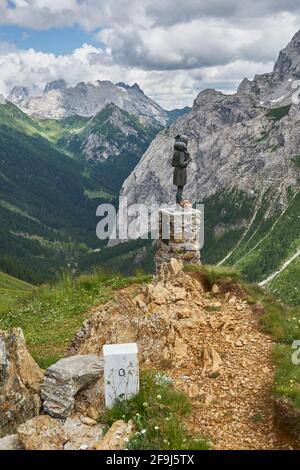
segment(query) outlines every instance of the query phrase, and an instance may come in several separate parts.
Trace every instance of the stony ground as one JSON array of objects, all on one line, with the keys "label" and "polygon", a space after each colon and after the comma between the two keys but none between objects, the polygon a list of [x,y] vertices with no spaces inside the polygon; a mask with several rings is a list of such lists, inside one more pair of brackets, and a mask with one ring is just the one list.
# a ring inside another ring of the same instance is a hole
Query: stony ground
[{"label": "stony ground", "polygon": [[[290,441],[282,436],[276,426],[272,395],[273,375],[274,371],[271,360],[272,341],[267,335],[261,332],[257,324],[257,320],[247,303],[233,296],[226,296],[216,303],[221,305],[219,310],[206,313],[207,323],[199,333],[202,338],[194,338],[194,347],[199,350],[200,343],[207,357],[196,363],[189,365],[185,363],[171,374],[176,378],[176,385],[181,389],[186,391],[193,401],[194,407],[194,412],[187,424],[193,433],[197,433],[208,436],[216,449],[268,449],[291,448]],[[205,372],[205,363],[208,363],[208,370]],[[216,357],[214,366],[213,353]]]},{"label": "stony ground", "polygon": [[186,392],[192,400],[193,412],[186,425],[193,434],[207,436],[215,449],[293,449],[293,442],[277,428],[273,404],[272,389],[274,371],[271,358],[272,344],[270,337],[259,329],[257,311],[246,302],[239,287],[232,284],[225,289],[216,285],[208,292],[197,274],[190,275],[182,272],[175,263],[146,287],[125,289],[119,293],[114,301],[93,310],[91,317],[73,340],[73,350],[83,354],[100,352],[104,342],[122,342],[137,341],[139,348],[142,367],[150,369],[157,368],[173,378],[177,388]]}]

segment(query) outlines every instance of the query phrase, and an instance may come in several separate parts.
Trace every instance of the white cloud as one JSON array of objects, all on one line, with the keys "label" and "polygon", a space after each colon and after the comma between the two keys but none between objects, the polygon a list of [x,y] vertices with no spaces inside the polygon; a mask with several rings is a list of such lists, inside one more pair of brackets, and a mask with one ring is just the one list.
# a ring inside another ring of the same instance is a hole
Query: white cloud
[{"label": "white cloud", "polygon": [[50,80],[64,78],[70,85],[81,81],[94,81],[98,79],[108,79],[114,81],[138,82],[147,94],[167,108],[190,104],[200,90],[206,87],[214,87],[232,93],[244,76],[251,78],[257,73],[270,71],[280,49],[284,47],[298,28],[300,5],[290,0],[209,0],[80,0],[0,0],[0,23],[17,25],[38,29],[78,25],[91,33],[102,42],[104,49],[85,44],[74,50],[72,54],[61,55],[47,54],[34,49],[20,50],[6,43],[0,43],[0,63],[1,89],[5,88],[7,93],[15,84],[28,85],[35,83],[41,88]]},{"label": "white cloud", "polygon": [[246,75],[251,76],[266,70],[261,64],[239,61],[219,67],[207,67],[190,70],[145,70],[137,67],[125,66],[114,63],[110,54],[99,48],[86,44],[75,50],[72,54],[58,56],[33,50],[18,50],[10,45],[0,44],[0,60],[1,92],[7,94],[14,85],[31,86],[34,82],[41,90],[48,81],[64,78],[69,85],[74,85],[81,81],[92,81],[109,79],[114,82],[123,81],[130,83],[138,82],[145,92],[155,100],[168,109],[191,104],[193,100],[202,88],[215,87],[229,92],[233,92],[241,78]]}]

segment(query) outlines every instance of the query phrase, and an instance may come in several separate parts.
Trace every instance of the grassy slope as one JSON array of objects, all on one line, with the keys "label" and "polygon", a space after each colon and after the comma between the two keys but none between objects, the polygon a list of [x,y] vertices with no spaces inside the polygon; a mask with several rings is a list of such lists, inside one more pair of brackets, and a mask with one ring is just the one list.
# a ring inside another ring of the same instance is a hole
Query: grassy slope
[{"label": "grassy slope", "polygon": [[30,351],[40,365],[45,367],[54,362],[64,355],[71,339],[86,317],[88,310],[93,306],[111,299],[115,290],[134,283],[139,283],[149,279],[147,275],[142,274],[126,278],[119,274],[107,274],[99,272],[89,275],[83,275],[76,279],[72,279],[69,275],[63,275],[61,279],[57,284],[41,286],[33,291],[25,299],[21,296],[18,303],[14,303],[13,308],[9,304],[0,305],[0,329],[7,329],[18,326],[22,328]]},{"label": "grassy slope", "polygon": [[[133,169],[153,138],[160,129],[158,125],[142,125],[137,117],[128,113],[112,104],[108,105],[93,117],[86,117],[75,115],[60,120],[48,119],[39,119],[28,116],[11,103],[0,105],[0,124],[4,124],[29,136],[41,137],[47,140],[55,148],[73,158],[81,160],[84,164],[84,173],[97,181],[97,186],[92,189],[106,192],[118,192],[123,182]],[[115,158],[114,153],[102,162],[86,161],[83,157],[83,147],[90,134],[96,135],[105,140],[106,146],[95,149],[100,153],[118,147],[123,150]],[[124,134],[119,127],[113,124],[111,119],[113,114],[117,109],[120,114],[120,118],[125,126],[129,126],[136,131],[137,136]]]},{"label": "grassy slope", "polygon": [[291,262],[288,267],[275,277],[267,286],[268,290],[279,298],[282,302],[287,303],[293,305],[299,305],[300,287],[299,288],[300,280],[300,256],[299,256]]},{"label": "grassy slope", "polygon": [[[272,194],[266,192],[260,201],[248,198],[242,193],[224,191],[213,196],[205,202],[205,243],[202,253],[204,261],[210,263],[218,263],[231,251],[231,255],[225,260],[226,264],[234,266],[242,272],[248,281],[259,282],[278,269],[284,261],[294,254],[300,247],[300,192],[290,195],[290,201],[287,209],[283,211],[277,210],[271,218],[265,217],[272,201]],[[296,260],[279,276],[267,286],[285,303],[300,304],[299,274]],[[224,229],[222,233],[216,235],[215,230],[218,226]]]},{"label": "grassy slope", "polygon": [[25,299],[31,295],[34,291],[34,287],[26,282],[13,277],[7,274],[0,272],[0,314],[11,309],[15,306],[17,306],[20,301]]},{"label": "grassy slope", "polygon": [[[96,238],[95,230],[98,220],[95,215],[96,207],[102,202],[112,202],[116,204],[116,191],[137,161],[139,155],[146,149],[149,140],[157,130],[142,125],[137,118],[112,106],[107,107],[92,118],[74,116],[58,121],[49,119],[41,120],[26,115],[11,103],[0,105],[0,218],[7,222],[0,225],[0,269],[33,283],[45,282],[54,278],[58,270],[76,262],[78,270],[87,269],[94,265],[99,265],[100,257],[93,254],[92,249],[101,247],[105,244]],[[126,145],[117,159],[113,158],[101,163],[86,161],[82,158],[81,146],[91,132],[102,136],[113,145]],[[137,137],[128,139],[111,122],[111,115],[117,111],[125,124],[137,130]],[[126,268],[125,249],[119,264],[116,258],[113,266],[118,269],[120,264]],[[126,151],[127,140],[131,147]]]},{"label": "grassy slope", "polygon": [[90,186],[90,181],[81,174],[81,166],[79,162],[75,162],[56,150],[45,139],[27,135],[13,128],[0,123],[0,219],[6,222],[1,224],[0,231],[1,250],[0,255],[0,267],[5,271],[34,283],[51,277],[64,262],[66,258],[74,256],[74,249],[76,245],[80,252],[85,243],[91,246],[100,244],[95,235],[95,210],[101,199],[95,199],[91,200],[85,196],[85,188]]}]

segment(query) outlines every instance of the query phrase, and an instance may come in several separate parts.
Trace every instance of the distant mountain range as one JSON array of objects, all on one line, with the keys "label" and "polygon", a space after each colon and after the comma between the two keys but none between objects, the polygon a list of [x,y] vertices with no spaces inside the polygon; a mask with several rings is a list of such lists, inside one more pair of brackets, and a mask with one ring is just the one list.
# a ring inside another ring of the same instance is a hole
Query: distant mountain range
[{"label": "distant mountain range", "polygon": [[[192,157],[185,194],[192,202],[205,202],[205,243],[202,253],[203,260],[210,263],[235,265],[251,281],[261,282],[285,302],[300,303],[300,190],[300,109],[298,95],[300,72],[300,31],[285,48],[281,51],[272,72],[255,76],[253,80],[244,79],[235,94],[227,95],[211,89],[200,92],[191,109],[166,111],[146,96],[137,84],[131,86],[120,82],[116,84],[106,81],[83,83],[70,87],[62,80],[49,83],[41,94],[33,85],[30,90],[22,87],[15,88],[9,95],[10,102],[0,105],[0,216],[7,223],[1,225],[0,242],[4,249],[0,254],[0,269],[33,282],[52,278],[60,267],[80,259],[83,267],[118,256],[127,266],[132,265],[126,246],[118,246],[94,255],[93,249],[103,246],[95,237],[95,209],[101,201],[112,201],[116,204],[118,192],[127,196],[129,204],[140,202],[147,204],[174,201],[175,188],[172,184],[171,156],[174,136],[184,132],[189,138],[189,150]],[[141,242],[132,242],[134,251]]]},{"label": "distant mountain range", "polygon": [[[131,114],[111,103],[107,105],[96,114],[88,117],[73,115],[57,120],[46,118],[42,119],[26,114],[11,102],[3,100],[4,104],[0,104],[0,215],[2,222],[0,226],[0,270],[34,283],[43,282],[56,276],[60,268],[76,265],[80,257],[86,268],[95,262],[94,249],[105,245],[96,238],[96,208],[101,201],[117,203],[117,194],[124,180],[131,172],[155,135],[162,127],[158,120],[142,115]],[[48,84],[48,90],[55,85]]]},{"label": "distant mountain range", "polygon": [[161,125],[165,126],[178,117],[181,113],[187,112],[191,109],[187,107],[182,110],[167,111],[163,109],[155,102],[144,94],[139,85],[135,83],[131,86],[122,82],[115,84],[107,80],[99,81],[92,83],[79,82],[75,87],[68,86],[64,80],[60,79],[49,83],[45,87],[44,91],[40,92],[34,85],[30,88],[19,86],[14,87],[8,96],[8,100],[15,104],[26,113],[35,117],[61,119],[73,115],[77,115],[90,117],[95,115],[107,105],[112,103],[131,114],[144,117],[157,122]]},{"label": "distant mountain range", "polygon": [[127,197],[130,205],[138,202],[148,204],[175,201],[175,188],[172,184],[172,173],[171,160],[174,135],[184,133],[189,137],[189,148],[192,158],[188,171],[188,183],[185,189],[185,196],[192,201],[205,203],[205,244],[202,252],[203,260],[210,263],[231,264],[242,270],[249,280],[262,282],[285,302],[300,303],[300,131],[300,106],[297,102],[300,76],[300,30],[285,49],[281,51],[272,72],[256,76],[252,81],[244,78],[236,94],[227,95],[211,89],[200,92],[194,102],[192,111],[180,117],[169,127],[162,130],[153,141],[132,173],[124,183],[121,194]]}]

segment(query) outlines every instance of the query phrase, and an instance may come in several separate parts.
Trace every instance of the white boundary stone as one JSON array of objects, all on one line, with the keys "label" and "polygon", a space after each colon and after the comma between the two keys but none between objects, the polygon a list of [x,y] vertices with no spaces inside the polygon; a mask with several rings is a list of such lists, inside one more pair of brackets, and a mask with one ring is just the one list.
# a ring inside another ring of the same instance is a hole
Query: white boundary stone
[{"label": "white boundary stone", "polygon": [[111,408],[117,400],[126,400],[131,398],[137,394],[139,390],[139,371],[137,354],[138,350],[136,343],[127,343],[123,344],[112,344],[103,346],[104,368],[105,404],[107,408]]}]

